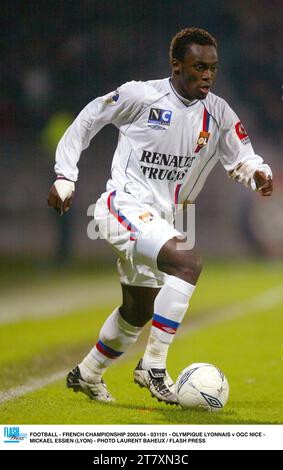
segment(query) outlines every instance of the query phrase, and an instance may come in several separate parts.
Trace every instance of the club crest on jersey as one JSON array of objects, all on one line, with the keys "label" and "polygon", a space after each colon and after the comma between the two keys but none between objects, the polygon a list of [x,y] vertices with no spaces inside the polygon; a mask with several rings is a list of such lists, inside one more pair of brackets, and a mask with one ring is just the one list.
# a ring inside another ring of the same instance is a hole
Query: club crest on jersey
[{"label": "club crest on jersey", "polygon": [[235,128],[237,135],[243,144],[246,144],[250,142],[250,140],[246,130],[240,120],[235,126]]},{"label": "club crest on jersey", "polygon": [[152,128],[155,129],[160,130],[164,130],[167,128],[162,126],[170,126],[171,119],[172,115],[172,111],[156,108],[151,108],[150,111],[147,125]]},{"label": "club crest on jersey", "polygon": [[195,153],[198,153],[208,142],[210,135],[210,133],[206,131],[201,131],[198,138],[197,145],[196,150],[195,148]]},{"label": "club crest on jersey", "polygon": [[116,91],[110,93],[104,97],[104,99],[105,103],[111,105],[115,105],[117,102],[119,98],[119,93],[116,89]]},{"label": "club crest on jersey", "polygon": [[147,222],[149,222],[154,219],[154,215],[153,214],[149,212],[146,212],[142,214],[139,217],[142,221],[146,223]]}]

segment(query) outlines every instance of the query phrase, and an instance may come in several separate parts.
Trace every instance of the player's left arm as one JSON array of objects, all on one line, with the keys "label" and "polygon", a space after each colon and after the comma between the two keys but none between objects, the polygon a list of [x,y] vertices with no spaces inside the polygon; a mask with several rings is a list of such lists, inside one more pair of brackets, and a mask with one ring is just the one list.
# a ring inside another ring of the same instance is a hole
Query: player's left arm
[{"label": "player's left arm", "polygon": [[222,117],[220,127],[220,159],[229,176],[233,179],[240,182],[253,190],[257,191],[263,196],[271,196],[273,189],[272,170],[268,164],[264,163],[263,158],[255,154],[248,135],[244,127],[238,117],[226,102],[223,101]]}]

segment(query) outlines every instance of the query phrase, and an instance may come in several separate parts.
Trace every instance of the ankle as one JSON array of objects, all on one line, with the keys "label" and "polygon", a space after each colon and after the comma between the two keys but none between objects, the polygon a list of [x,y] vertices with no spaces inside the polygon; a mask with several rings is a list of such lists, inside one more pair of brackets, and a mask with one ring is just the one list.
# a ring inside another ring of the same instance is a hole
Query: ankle
[{"label": "ankle", "polygon": [[105,370],[105,368],[89,368],[87,364],[82,361],[83,362],[79,364],[79,369],[82,377],[86,382],[93,383],[100,383],[102,378],[102,376]]},{"label": "ankle", "polygon": [[149,358],[145,356],[142,360],[142,367],[144,370],[155,369],[166,369],[166,359],[161,360],[160,358]]}]

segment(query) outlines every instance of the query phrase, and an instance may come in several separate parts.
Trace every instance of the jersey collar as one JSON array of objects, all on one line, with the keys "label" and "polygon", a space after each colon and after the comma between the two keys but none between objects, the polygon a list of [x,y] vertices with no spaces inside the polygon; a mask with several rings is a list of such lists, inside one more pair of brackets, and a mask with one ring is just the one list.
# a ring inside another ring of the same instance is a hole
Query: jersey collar
[{"label": "jersey collar", "polygon": [[171,94],[177,99],[179,103],[181,102],[184,106],[189,107],[190,107],[196,104],[200,100],[196,99],[192,101],[191,101],[181,96],[176,90],[173,85],[170,76],[168,79],[168,87],[170,91]]}]

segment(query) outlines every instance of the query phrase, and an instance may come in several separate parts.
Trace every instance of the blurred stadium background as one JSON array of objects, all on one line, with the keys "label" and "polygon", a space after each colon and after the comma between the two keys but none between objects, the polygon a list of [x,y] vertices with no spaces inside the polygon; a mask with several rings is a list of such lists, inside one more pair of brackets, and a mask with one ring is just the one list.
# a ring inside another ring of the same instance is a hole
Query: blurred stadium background
[{"label": "blurred stadium background", "polygon": [[265,157],[275,172],[276,187],[274,201],[264,201],[241,186],[229,180],[220,164],[214,171],[197,202],[197,240],[204,254],[214,257],[262,254],[283,255],[283,239],[282,200],[279,195],[282,184],[282,95],[283,4],[280,0],[227,2],[223,0],[212,0],[205,2],[183,0],[127,1],[123,0],[37,1],[20,1],[10,2],[3,0],[1,10],[0,128],[1,138],[0,144],[1,162],[0,184],[1,200],[0,255],[6,257],[23,257],[39,261],[60,263],[76,259],[114,261],[111,251],[105,243],[89,240],[86,227],[91,220],[86,211],[104,190],[117,137],[117,131],[110,126],[102,130],[82,157],[80,165],[80,176],[73,210],[63,219],[59,219],[46,205],[46,196],[53,179],[54,149],[65,128],[89,101],[132,79],[143,80],[169,76],[168,49],[171,37],[181,28],[193,25],[208,29],[219,40],[220,68],[214,91],[226,99],[240,116],[250,135],[256,152]]},{"label": "blurred stadium background", "polygon": [[[204,256],[206,269],[200,280],[201,286],[192,300],[188,328],[184,324],[183,335],[197,332],[186,345],[186,352],[180,338],[174,345],[169,366],[175,376],[189,362],[210,361],[226,369],[234,395],[227,413],[214,422],[282,422],[283,413],[279,416],[279,398],[271,392],[282,385],[282,338],[279,325],[282,321],[283,193],[282,149],[283,5],[281,0],[260,1],[192,0],[117,0],[13,1],[1,0],[0,55],[0,196],[0,365],[0,409],[4,422],[94,422],[91,404],[66,394],[63,381],[66,370],[75,364],[90,348],[104,319],[118,303],[120,294],[118,278],[115,274],[115,256],[105,241],[89,239],[87,229],[92,219],[89,208],[104,190],[118,133],[111,125],[101,131],[81,158],[79,180],[72,210],[62,218],[49,209],[46,201],[49,188],[54,179],[53,166],[56,145],[66,127],[89,101],[132,79],[145,80],[169,76],[168,49],[172,36],[183,27],[194,26],[205,28],[217,38],[219,44],[220,68],[214,91],[227,100],[241,118],[251,137],[256,152],[264,157],[274,171],[275,189],[273,198],[262,198],[229,179],[220,164],[213,172],[197,201],[196,216],[197,242]],[[145,407],[152,407],[151,399],[139,394],[131,382],[131,371],[140,356],[140,350],[130,353],[131,363],[122,362],[109,376],[110,386],[122,406],[114,420],[111,409],[102,408],[96,422],[188,422],[186,415],[166,413],[159,404],[152,416],[144,414]],[[242,316],[216,330],[206,326],[234,316]],[[26,394],[58,380],[53,389]],[[138,412],[127,408],[129,395]],[[119,387],[119,379],[124,373],[127,386]],[[44,377],[38,386],[28,385],[32,380]],[[258,314],[256,323],[249,312]],[[5,402],[14,398],[9,407]]]}]

